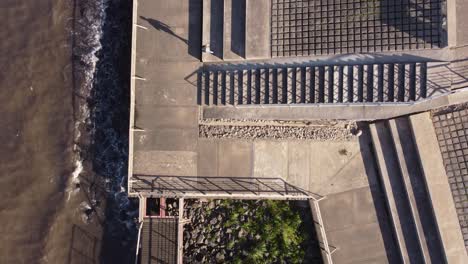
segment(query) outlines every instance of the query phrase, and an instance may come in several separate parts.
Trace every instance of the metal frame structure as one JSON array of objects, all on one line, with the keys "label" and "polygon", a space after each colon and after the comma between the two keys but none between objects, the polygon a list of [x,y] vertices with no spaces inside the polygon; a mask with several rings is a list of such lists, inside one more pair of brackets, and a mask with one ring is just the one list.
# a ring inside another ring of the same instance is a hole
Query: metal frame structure
[{"label": "metal frame structure", "polygon": [[292,185],[280,178],[263,178],[241,177],[219,177],[187,176],[166,176],[144,175],[133,175],[130,181],[130,192],[137,193],[142,196],[151,197],[182,198],[215,198],[220,199],[224,198],[237,199],[271,199],[294,200],[303,200],[315,198],[321,196],[309,192]]}]

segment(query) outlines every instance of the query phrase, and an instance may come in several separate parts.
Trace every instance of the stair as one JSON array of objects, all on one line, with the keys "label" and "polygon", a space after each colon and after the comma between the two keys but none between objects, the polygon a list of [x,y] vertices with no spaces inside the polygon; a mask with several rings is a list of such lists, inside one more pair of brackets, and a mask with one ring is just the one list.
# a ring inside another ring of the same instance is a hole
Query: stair
[{"label": "stair", "polygon": [[202,97],[200,103],[206,105],[232,105],[255,104],[303,104],[362,103],[409,102],[423,99],[427,97],[427,78],[426,63],[402,63],[354,65],[303,65],[251,64],[247,63],[234,65],[206,65],[202,71],[202,80],[199,80],[199,93]]},{"label": "stair", "polygon": [[410,121],[406,116],[386,121],[377,122],[370,125],[370,129],[382,186],[386,196],[388,210],[391,217],[397,244],[404,263],[446,263],[437,224],[428,190],[428,186],[421,166],[419,154],[415,143]]},{"label": "stair", "polygon": [[271,5],[270,0],[203,0],[202,46],[206,49],[207,46],[212,52],[202,52],[202,62],[233,61],[238,60],[267,58],[271,58],[270,45],[270,21]]},{"label": "stair", "polygon": [[178,250],[177,247],[177,230],[178,220],[174,218],[146,218],[143,224],[141,234],[141,263],[177,263]]},{"label": "stair", "polygon": [[224,28],[223,51],[223,60],[241,60],[245,55],[245,33],[246,11],[246,4],[245,0],[224,0]]},{"label": "stair", "polygon": [[468,263],[468,256],[465,248],[464,241],[458,220],[456,209],[452,196],[447,176],[445,170],[435,131],[429,111],[422,113],[410,116],[410,122],[413,133],[413,137],[418,154],[423,174],[426,181],[435,217],[439,230],[442,246],[446,255],[447,263]]},{"label": "stair", "polygon": [[214,53],[210,54],[209,52],[202,52],[202,61],[222,61],[223,56],[224,36],[224,1],[216,0],[203,0],[202,35],[202,49],[208,47]]}]

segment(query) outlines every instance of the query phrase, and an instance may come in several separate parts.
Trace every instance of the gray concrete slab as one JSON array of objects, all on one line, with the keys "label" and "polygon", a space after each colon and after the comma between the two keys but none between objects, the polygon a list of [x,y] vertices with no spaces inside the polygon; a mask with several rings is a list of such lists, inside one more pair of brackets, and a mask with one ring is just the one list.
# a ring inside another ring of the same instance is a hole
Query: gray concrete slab
[{"label": "gray concrete slab", "polygon": [[144,105],[136,105],[135,114],[135,126],[140,129],[151,130],[161,128],[191,128],[189,129],[197,128],[198,124],[198,107],[194,106],[186,106],[182,107],[174,106],[166,106]]},{"label": "gray concrete slab", "polygon": [[340,248],[332,255],[334,263],[346,264],[349,263],[392,263],[388,261],[387,253],[384,248],[384,243],[380,234],[380,228],[378,223],[370,223],[368,224],[358,225],[348,228],[331,232],[327,232],[329,243],[334,246],[338,246]]},{"label": "gray concrete slab", "polygon": [[134,152],[133,170],[133,174],[152,175],[188,176],[196,175],[197,171],[197,153],[188,151],[140,151],[138,150]]},{"label": "gray concrete slab", "polygon": [[325,228],[328,232],[332,232],[336,230],[341,230],[356,225],[363,225],[376,222],[378,221],[374,205],[372,194],[367,185],[366,187],[357,188],[347,191],[330,195],[320,203],[323,213],[322,215],[325,220]]},{"label": "gray concrete slab", "polygon": [[133,39],[132,70],[134,77],[132,81],[132,95],[131,112],[135,114],[131,119],[130,151],[129,174],[174,175],[193,176],[197,175],[198,108],[196,100],[196,72],[201,65],[201,36],[202,0],[174,1],[156,0],[152,1],[143,0],[134,5],[134,21],[137,25],[134,29]]},{"label": "gray concrete slab", "polygon": [[197,176],[218,176],[218,146],[217,141],[208,139],[199,139],[198,144],[198,164],[197,171],[198,169]]},{"label": "gray concrete slab", "polygon": [[138,105],[146,104],[163,105],[178,105],[187,106],[196,105],[197,101],[197,92],[196,87],[189,84],[183,85],[174,90],[174,87],[168,87],[164,85],[159,85],[152,83],[149,81],[140,85],[135,92],[136,101],[134,102]]},{"label": "gray concrete slab", "polygon": [[[453,1],[447,1],[449,6],[455,4],[455,8],[456,12],[455,11],[456,23],[456,46],[462,46],[468,44],[468,37],[467,30],[468,18],[466,15],[468,12],[468,2],[464,0],[457,0]],[[449,21],[451,20],[450,16],[454,16],[453,11],[455,10],[448,10],[453,12],[452,13],[448,13]],[[450,23],[448,26],[451,27]]]},{"label": "gray concrete slab", "polygon": [[253,173],[252,172],[252,166],[253,146],[253,142],[243,141],[223,140],[218,142],[218,176],[229,177],[251,177]]},{"label": "gray concrete slab", "polygon": [[254,177],[281,178],[285,179],[287,177],[288,169],[288,147],[287,142],[263,141],[256,141],[254,144],[254,166],[253,164]]},{"label": "gray concrete slab", "polygon": [[179,61],[183,60],[190,61],[199,61],[201,54],[201,1],[166,1],[159,0],[155,1],[139,1],[138,5],[137,24],[145,27],[137,30],[137,62],[141,58],[138,54],[151,54],[143,57],[147,59],[165,61]]},{"label": "gray concrete slab", "polygon": [[150,150],[173,151],[196,151],[197,147],[198,133],[198,129],[184,129],[164,128],[160,128],[156,130],[146,131],[135,131],[134,134],[135,139],[134,144],[134,148],[139,150],[146,151]]},{"label": "gray concrete slab", "polygon": [[311,169],[310,166],[310,144],[303,142],[299,141],[295,142],[288,142],[288,172],[285,179],[290,183],[294,185],[304,189],[308,189],[309,185]]},{"label": "gray concrete slab", "polygon": [[323,195],[328,195],[333,193],[342,192],[353,189],[363,187],[369,185],[369,179],[368,174],[373,177],[372,173],[367,173],[362,153],[360,151],[359,141],[351,141],[349,142],[314,142],[310,144],[310,177],[308,190],[319,193]]},{"label": "gray concrete slab", "polygon": [[271,54],[270,49],[271,49],[270,40],[271,39],[270,32],[270,26],[271,0],[246,0],[246,43],[245,50],[247,59],[251,59],[270,58]]}]

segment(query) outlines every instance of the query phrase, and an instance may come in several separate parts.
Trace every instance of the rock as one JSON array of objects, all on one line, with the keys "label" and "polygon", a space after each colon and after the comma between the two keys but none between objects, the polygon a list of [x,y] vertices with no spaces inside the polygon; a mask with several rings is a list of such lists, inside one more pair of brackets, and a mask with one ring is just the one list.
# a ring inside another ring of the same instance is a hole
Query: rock
[{"label": "rock", "polygon": [[218,219],[215,218],[211,219],[209,223],[212,225],[216,225],[218,221],[216,220]]},{"label": "rock", "polygon": [[224,253],[223,255],[221,252],[218,252],[216,255],[216,262],[219,263],[223,263],[225,259]]},{"label": "rock", "polygon": [[241,228],[238,233],[238,237],[240,238],[245,237],[247,233],[246,232],[243,228]]},{"label": "rock", "polygon": [[215,207],[215,205],[213,201],[211,201],[210,203],[209,201],[208,208],[210,209],[214,209]]},{"label": "rock", "polygon": [[197,240],[197,244],[204,244],[205,240],[205,235],[204,237],[203,233],[202,233],[198,235]]}]

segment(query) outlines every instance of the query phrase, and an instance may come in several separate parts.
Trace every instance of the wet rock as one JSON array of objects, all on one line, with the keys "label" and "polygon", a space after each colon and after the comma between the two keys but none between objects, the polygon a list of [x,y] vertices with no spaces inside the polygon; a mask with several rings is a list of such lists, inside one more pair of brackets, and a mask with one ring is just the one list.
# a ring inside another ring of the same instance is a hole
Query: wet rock
[{"label": "wet rock", "polygon": [[223,263],[225,259],[224,253],[223,255],[221,252],[218,252],[216,255],[216,262],[219,263]]},{"label": "wet rock", "polygon": [[204,244],[205,240],[205,237],[203,233],[201,234],[199,234],[197,238],[197,244]]},{"label": "wet rock", "polygon": [[242,228],[241,228],[238,233],[239,234],[237,234],[239,238],[245,237],[247,234],[247,232]]}]

